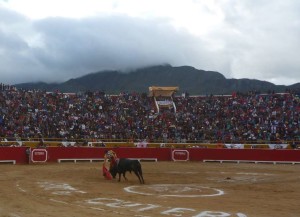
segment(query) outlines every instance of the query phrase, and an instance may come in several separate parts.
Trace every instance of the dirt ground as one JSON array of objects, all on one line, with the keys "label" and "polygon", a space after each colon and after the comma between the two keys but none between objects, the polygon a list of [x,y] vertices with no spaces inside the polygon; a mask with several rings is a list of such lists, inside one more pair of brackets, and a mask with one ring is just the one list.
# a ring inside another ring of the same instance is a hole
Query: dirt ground
[{"label": "dirt ground", "polygon": [[1,175],[0,217],[56,217],[121,216],[149,217],[154,216],[171,216],[224,217],[228,216],[247,217],[300,217],[300,165],[282,164],[220,163],[182,162],[142,162],[145,184],[139,184],[137,177],[133,174],[127,173],[128,181],[105,180],[102,174],[102,163],[67,163],[24,165],[0,164]]}]

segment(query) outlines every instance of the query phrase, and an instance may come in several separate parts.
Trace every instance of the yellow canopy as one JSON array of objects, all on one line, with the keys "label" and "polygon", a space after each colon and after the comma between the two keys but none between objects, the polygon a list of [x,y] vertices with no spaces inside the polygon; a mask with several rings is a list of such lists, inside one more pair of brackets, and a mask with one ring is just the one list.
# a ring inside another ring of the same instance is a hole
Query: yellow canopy
[{"label": "yellow canopy", "polygon": [[150,87],[149,88],[149,95],[152,96],[156,97],[159,96],[168,96],[168,97],[173,95],[175,92],[179,90],[179,87],[164,87],[152,86]]}]

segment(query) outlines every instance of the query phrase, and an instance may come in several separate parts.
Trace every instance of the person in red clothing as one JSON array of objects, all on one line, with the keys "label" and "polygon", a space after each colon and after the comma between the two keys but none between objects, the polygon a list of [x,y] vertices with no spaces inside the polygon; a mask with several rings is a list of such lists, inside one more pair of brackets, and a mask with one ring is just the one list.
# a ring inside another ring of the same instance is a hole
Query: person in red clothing
[{"label": "person in red clothing", "polygon": [[116,153],[112,150],[106,150],[105,152],[103,165],[102,170],[103,168],[103,175],[106,179],[111,180],[112,178],[112,177],[109,171],[117,162],[117,157]]}]

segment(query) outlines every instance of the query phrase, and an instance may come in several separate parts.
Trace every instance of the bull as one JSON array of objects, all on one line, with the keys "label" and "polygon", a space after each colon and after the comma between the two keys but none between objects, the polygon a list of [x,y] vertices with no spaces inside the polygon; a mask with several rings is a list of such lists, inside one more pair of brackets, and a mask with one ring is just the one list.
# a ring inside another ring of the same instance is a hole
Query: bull
[{"label": "bull", "polygon": [[118,173],[119,177],[118,181],[120,182],[121,178],[121,173],[126,181],[127,180],[126,175],[125,175],[128,170],[131,174],[132,170],[138,178],[141,184],[145,184],[142,172],[142,168],[141,163],[137,160],[125,158],[120,158],[115,165],[112,166],[109,171],[114,179]]}]

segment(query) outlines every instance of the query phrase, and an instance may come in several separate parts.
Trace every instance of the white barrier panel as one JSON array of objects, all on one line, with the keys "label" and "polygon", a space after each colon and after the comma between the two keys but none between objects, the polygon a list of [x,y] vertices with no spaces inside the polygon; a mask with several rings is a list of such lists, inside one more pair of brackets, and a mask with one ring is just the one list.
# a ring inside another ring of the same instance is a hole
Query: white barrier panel
[{"label": "white barrier panel", "polygon": [[16,160],[0,160],[0,163],[9,163],[16,164]]},{"label": "white barrier panel", "polygon": [[291,164],[295,165],[296,164],[300,164],[300,162],[298,161],[264,161],[248,160],[205,160],[204,158],[203,162],[215,162],[224,163],[222,162],[229,163],[256,163],[254,164],[263,163],[280,164]]},{"label": "white barrier panel", "polygon": [[89,163],[95,162],[104,161],[104,158],[68,158],[66,159],[59,159],[58,160],[57,159],[58,163],[65,162],[70,162],[70,161],[75,163],[80,162],[91,162]]},{"label": "white barrier panel", "polygon": [[152,161],[156,162],[159,160],[156,158],[129,158],[129,159],[141,161]]},{"label": "white barrier panel", "polygon": [[[95,162],[104,161],[104,158],[67,158],[65,159],[58,159],[57,161],[58,163],[67,162],[75,162],[73,163],[82,162],[91,162],[89,163]],[[156,162],[158,161],[157,158],[129,158],[132,159],[140,161],[152,161]]]}]

